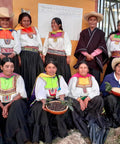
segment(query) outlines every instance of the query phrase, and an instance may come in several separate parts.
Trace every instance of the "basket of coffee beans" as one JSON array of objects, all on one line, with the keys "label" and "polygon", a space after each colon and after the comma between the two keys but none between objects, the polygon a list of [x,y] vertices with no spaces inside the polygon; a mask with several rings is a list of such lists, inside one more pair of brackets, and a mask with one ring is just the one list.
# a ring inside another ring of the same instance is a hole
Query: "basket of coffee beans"
[{"label": "basket of coffee beans", "polygon": [[58,100],[53,100],[55,101],[49,101],[46,105],[46,107],[47,111],[53,114],[58,115],[63,114],[68,110],[68,106],[64,105],[64,103],[62,103],[62,102]]}]

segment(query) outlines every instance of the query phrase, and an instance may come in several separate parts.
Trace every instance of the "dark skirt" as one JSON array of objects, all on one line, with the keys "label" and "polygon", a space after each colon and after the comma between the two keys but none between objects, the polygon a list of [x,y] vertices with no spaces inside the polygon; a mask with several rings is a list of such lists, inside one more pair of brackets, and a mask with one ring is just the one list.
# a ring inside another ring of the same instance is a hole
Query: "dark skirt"
[{"label": "dark skirt", "polygon": [[46,60],[50,58],[53,58],[57,61],[58,65],[57,70],[57,74],[62,75],[67,83],[68,83],[71,76],[71,73],[69,64],[67,64],[66,60],[66,56],[61,56],[57,55],[47,54],[46,56]]},{"label": "dark skirt", "polygon": [[104,106],[103,104],[103,100],[101,96],[97,96],[95,97],[88,102],[88,106],[87,107],[83,112],[80,107],[80,103],[77,100],[73,99],[73,105],[74,111],[72,113],[74,123],[76,127],[84,137],[88,137],[89,135],[89,130],[88,125],[89,121],[90,121],[97,118],[102,112],[103,106]]},{"label": "dark skirt", "polygon": [[12,103],[12,105],[11,105],[9,110],[7,119],[4,119],[2,116],[2,111],[0,108],[0,115],[1,113],[0,120],[0,127],[4,141],[8,144],[24,144],[24,142],[28,141],[30,139],[29,134],[29,133],[26,120],[28,109],[27,111],[27,107],[26,104],[24,100],[20,99],[21,100],[18,100]]},{"label": "dark skirt", "polygon": [[116,96],[115,96],[112,94],[109,95],[105,97],[104,98],[104,105],[107,117],[109,118],[109,122],[111,123],[111,127],[119,127],[120,125],[120,97]]},{"label": "dark skirt", "polygon": [[[19,64],[18,55],[16,55],[11,59],[13,59],[14,65],[14,72],[18,74],[20,74],[20,69]],[[11,54],[7,54],[4,53],[2,54],[7,56]],[[0,62],[1,64],[1,59]],[[2,72],[2,71],[1,70],[1,72]]]},{"label": "dark skirt", "polygon": [[89,68],[89,73],[93,75],[97,81],[99,85],[100,83],[100,71],[93,69]]},{"label": "dark skirt", "polygon": [[111,64],[113,59],[115,58],[113,57],[112,56],[109,60],[105,73],[104,77],[105,76],[108,74],[112,73],[113,71]]},{"label": "dark skirt", "polygon": [[38,101],[40,102],[37,102],[31,107],[28,118],[28,121],[31,134],[32,142],[39,142],[39,140],[41,140],[47,143],[51,143],[53,138],[54,139],[57,136],[63,137],[67,136],[67,127],[66,123],[67,115],[66,113],[61,115],[54,115],[47,112],[42,109],[42,102]]},{"label": "dark skirt", "polygon": [[27,93],[28,98],[32,97],[31,96],[31,94],[36,78],[40,73],[44,71],[43,64],[43,62],[39,54],[40,53],[28,51],[23,51],[20,53],[21,59],[21,74],[25,82],[25,85]]}]

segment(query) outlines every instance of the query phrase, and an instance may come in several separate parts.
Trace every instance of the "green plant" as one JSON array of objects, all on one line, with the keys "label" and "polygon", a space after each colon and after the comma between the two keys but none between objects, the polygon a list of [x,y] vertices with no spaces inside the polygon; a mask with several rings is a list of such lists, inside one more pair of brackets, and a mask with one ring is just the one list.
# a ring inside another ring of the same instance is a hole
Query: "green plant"
[{"label": "green plant", "polygon": [[105,91],[110,92],[112,88],[111,84],[109,82],[105,82]]},{"label": "green plant", "polygon": [[[59,100],[61,103],[62,104],[65,106],[69,106],[68,107],[72,112],[73,110],[72,102],[73,104],[73,102],[71,98],[67,99],[69,100],[64,100],[64,101],[59,99]],[[52,99],[48,99],[50,98],[46,99],[46,105],[47,105],[51,104],[49,102],[54,100]]]},{"label": "green plant", "polygon": [[72,104],[73,102],[71,98],[67,99],[69,100],[63,100],[65,101],[60,100],[63,105],[68,106],[68,107],[72,112],[73,110],[73,108]]}]

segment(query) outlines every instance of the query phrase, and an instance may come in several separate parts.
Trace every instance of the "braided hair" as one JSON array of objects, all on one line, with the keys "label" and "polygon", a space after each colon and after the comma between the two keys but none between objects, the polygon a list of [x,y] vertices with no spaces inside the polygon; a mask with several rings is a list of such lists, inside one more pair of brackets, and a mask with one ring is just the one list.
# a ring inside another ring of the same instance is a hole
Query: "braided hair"
[{"label": "braided hair", "polygon": [[[56,69],[58,66],[58,64],[56,60],[52,58],[48,58],[45,62],[44,66],[46,67],[48,64],[53,63],[51,64],[55,65]],[[58,80],[58,86],[60,89],[60,80],[58,74],[56,72],[56,76]]]}]

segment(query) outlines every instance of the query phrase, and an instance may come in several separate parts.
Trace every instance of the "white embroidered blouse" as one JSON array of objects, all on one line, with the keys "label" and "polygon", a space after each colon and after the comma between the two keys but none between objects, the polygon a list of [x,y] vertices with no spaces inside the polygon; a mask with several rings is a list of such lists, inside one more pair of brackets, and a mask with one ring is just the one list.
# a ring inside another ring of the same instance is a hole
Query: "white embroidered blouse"
[{"label": "white embroidered blouse", "polygon": [[83,86],[79,86],[78,83],[79,78],[75,77],[72,77],[69,82],[69,96],[76,99],[83,96],[87,96],[91,99],[94,98],[94,97],[99,95],[100,93],[99,86],[96,80],[92,75],[91,78],[91,84],[88,86],[86,86],[86,91],[85,93],[82,87]]},{"label": "white embroidered blouse", "polygon": [[111,53],[114,51],[120,51],[120,38],[114,38],[114,34],[112,34],[108,39],[107,44],[108,56],[111,57]]},{"label": "white embroidered blouse", "polygon": [[[2,84],[3,84],[3,83],[1,83],[1,78],[0,81],[0,100],[2,103],[6,103],[11,101],[13,98],[19,94],[21,94],[19,95],[23,98],[27,98],[26,89],[25,91],[25,86],[23,78],[19,75],[17,75],[15,79],[13,79],[15,78],[11,79],[11,84],[6,82],[8,81],[7,80],[10,78],[2,78],[2,81],[4,81],[4,86],[4,88],[3,88],[1,84]],[[7,88],[8,88],[8,92],[7,89],[4,89],[6,87]],[[11,87],[9,86],[10,84],[11,86]],[[5,92],[6,90],[6,94]],[[7,95],[8,94],[10,95]]]},{"label": "white embroidered blouse", "polygon": [[65,51],[66,56],[70,56],[71,54],[72,47],[71,42],[69,38],[67,33],[65,32],[64,31],[64,36],[62,37],[58,37],[56,41],[55,42],[53,38],[49,38],[49,32],[46,38],[45,39],[44,45],[43,48],[43,55],[46,55],[49,48],[55,50],[61,51]]},{"label": "white embroidered blouse", "polygon": [[[36,82],[35,89],[35,96],[37,101],[40,101],[42,99],[48,99],[46,98],[50,96],[49,90],[47,89],[45,89],[46,82],[42,79],[42,78],[38,77]],[[57,91],[56,96],[56,98],[59,98],[60,95],[64,95],[67,96],[69,92],[68,86],[65,81],[63,77],[64,76],[60,76],[59,80],[60,78],[60,86],[61,90],[59,91]]]},{"label": "white embroidered blouse", "polygon": [[23,34],[21,34],[21,30],[19,30],[17,31],[19,38],[21,46],[21,47],[28,46],[33,46],[38,47],[40,52],[42,51],[42,42],[40,36],[40,34],[36,27],[34,27],[36,32],[36,34],[33,34],[32,38],[29,37],[27,33]]},{"label": "white embroidered blouse", "polygon": [[[5,47],[6,49],[9,48],[13,49],[13,51],[14,53],[19,54],[21,51],[20,43],[17,32],[15,30],[14,32],[13,30],[12,35],[14,39],[10,39],[9,43],[6,43],[4,39],[0,39],[0,53],[5,53],[7,52],[3,52],[5,51]],[[3,47],[3,50],[2,49]],[[1,52],[1,50],[2,50],[2,51]]]}]

